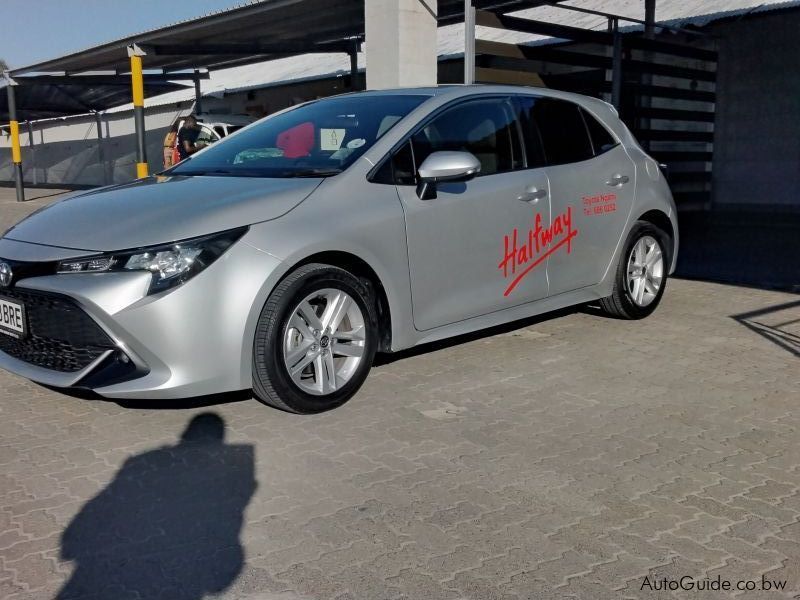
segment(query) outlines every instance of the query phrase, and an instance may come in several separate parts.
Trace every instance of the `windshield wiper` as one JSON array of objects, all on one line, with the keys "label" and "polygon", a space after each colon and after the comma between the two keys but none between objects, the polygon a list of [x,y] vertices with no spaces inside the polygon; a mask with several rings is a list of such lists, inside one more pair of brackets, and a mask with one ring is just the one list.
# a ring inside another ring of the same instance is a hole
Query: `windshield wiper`
[{"label": "windshield wiper", "polygon": [[177,176],[229,176],[233,177],[288,178],[304,178],[327,177],[336,175],[342,172],[340,169],[328,169],[318,168],[316,169],[288,170],[280,171],[276,173],[269,170],[262,171],[255,169],[235,169],[231,170],[223,169],[196,170],[178,171],[173,174]]},{"label": "windshield wiper", "polygon": [[225,175],[231,175],[235,174],[232,171],[223,169],[212,169],[210,170],[205,170],[187,171],[183,172],[179,171],[175,173],[175,175],[190,176]]},{"label": "windshield wiper", "polygon": [[325,177],[334,176],[339,174],[343,171],[340,169],[330,169],[318,168],[316,169],[290,170],[285,172],[284,176],[291,177]]}]

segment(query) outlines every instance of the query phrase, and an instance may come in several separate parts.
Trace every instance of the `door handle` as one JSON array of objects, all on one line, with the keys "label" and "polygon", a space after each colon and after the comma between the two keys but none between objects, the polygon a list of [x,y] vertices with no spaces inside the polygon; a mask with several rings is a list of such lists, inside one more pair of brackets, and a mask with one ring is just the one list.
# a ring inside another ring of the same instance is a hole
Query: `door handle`
[{"label": "door handle", "polygon": [[606,184],[613,187],[618,187],[625,184],[629,182],[629,177],[625,175],[615,174],[611,178]]},{"label": "door handle", "polygon": [[548,193],[546,189],[539,189],[535,187],[530,187],[522,194],[517,198],[520,201],[527,202],[533,204],[546,197]]}]

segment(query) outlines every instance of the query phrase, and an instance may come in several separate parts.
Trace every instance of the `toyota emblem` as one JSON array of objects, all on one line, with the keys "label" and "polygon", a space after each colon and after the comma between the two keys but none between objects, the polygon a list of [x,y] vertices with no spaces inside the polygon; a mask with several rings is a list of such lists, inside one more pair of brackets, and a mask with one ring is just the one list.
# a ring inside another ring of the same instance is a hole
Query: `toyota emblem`
[{"label": "toyota emblem", "polygon": [[13,276],[13,272],[9,264],[5,262],[0,262],[0,285],[3,287],[8,287],[11,283]]}]

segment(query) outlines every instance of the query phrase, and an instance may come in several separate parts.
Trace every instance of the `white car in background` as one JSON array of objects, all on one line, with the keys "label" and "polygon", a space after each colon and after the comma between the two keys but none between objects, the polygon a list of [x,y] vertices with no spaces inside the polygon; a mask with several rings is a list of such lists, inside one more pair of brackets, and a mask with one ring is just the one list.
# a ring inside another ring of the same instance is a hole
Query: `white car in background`
[{"label": "white car in background", "polygon": [[[206,113],[201,113],[196,115],[201,131],[197,139],[198,143],[210,144],[222,139],[257,120],[256,118],[246,115],[237,115]],[[179,130],[182,128],[185,117],[179,118]]]}]

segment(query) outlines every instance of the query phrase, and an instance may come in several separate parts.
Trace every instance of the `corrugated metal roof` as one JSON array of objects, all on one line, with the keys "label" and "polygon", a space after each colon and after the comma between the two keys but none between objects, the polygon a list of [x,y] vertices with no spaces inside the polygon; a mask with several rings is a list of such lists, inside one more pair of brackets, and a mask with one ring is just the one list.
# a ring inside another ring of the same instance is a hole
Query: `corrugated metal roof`
[{"label": "corrugated metal roof", "polygon": [[[222,45],[237,42],[263,46],[281,42],[280,55],[301,54],[287,49],[293,44],[315,45],[327,42],[340,42],[363,33],[363,3],[359,0],[263,0],[172,25],[129,36],[84,50],[16,69],[11,72],[14,77],[33,72],[63,72],[76,73],[92,71],[129,72],[129,63],[126,47],[133,44],[149,48],[144,68],[177,71],[196,68],[217,69],[235,65],[262,61],[276,54],[273,50],[240,54],[226,54],[216,50],[207,50],[208,45]],[[330,19],[331,10],[340,15],[337,19]],[[158,51],[166,45],[172,46],[168,51]]]},{"label": "corrugated metal roof", "polygon": [[[15,77],[35,72],[69,72],[106,71],[127,72],[129,67],[126,48],[134,43],[147,51],[146,68],[172,72],[196,68],[219,69],[293,55],[322,51],[350,52],[351,40],[364,36],[364,0],[261,0],[238,5],[228,9],[142,32],[52,59],[12,70],[11,74]],[[463,0],[438,0],[440,21],[463,13]],[[476,0],[481,6],[509,10],[514,7],[547,0]],[[233,53],[231,43],[239,44]]]},{"label": "corrugated metal roof", "polygon": [[[264,2],[270,0],[249,0],[247,1],[238,3],[226,8],[208,12],[198,16],[181,20],[154,28],[144,30],[129,35],[123,38],[119,38],[73,50],[64,56],[65,57],[81,54],[92,50],[96,48],[106,46],[125,47],[133,40],[139,39],[162,29],[176,27],[194,21],[212,17]],[[18,72],[27,72],[40,63],[14,69],[12,75]],[[49,60],[41,63],[50,62]]]},{"label": "corrugated metal roof", "polygon": [[[210,80],[202,81],[203,94],[217,95],[273,86],[306,79],[313,79],[349,73],[349,58],[340,54],[299,56],[212,72]],[[716,20],[756,13],[800,6],[800,0],[657,0],[656,21],[675,26],[702,26]],[[598,30],[607,28],[607,20],[603,17],[570,11],[556,6],[549,5],[520,11],[511,14],[553,23]],[[639,19],[643,18],[643,3],[639,0],[571,0],[563,4]],[[440,57],[458,56],[463,54],[464,42],[463,24],[441,27],[438,32],[438,53]],[[480,27],[477,35],[482,39],[512,43],[529,43],[551,39],[541,36],[504,31]],[[148,102],[149,106],[193,100],[193,92],[179,91],[152,98]],[[364,54],[359,55],[359,68],[365,68]],[[629,30],[641,28],[635,24]]]},{"label": "corrugated metal roof", "polygon": [[[342,53],[303,55],[212,71],[209,79],[202,82],[203,94],[216,96],[304,80],[316,79],[349,73],[349,58]],[[657,21],[672,25],[689,25],[702,26],[717,20],[800,6],[800,0],[657,0]],[[604,29],[607,25],[606,18],[571,11],[550,5],[520,11],[512,14],[549,22],[590,29]],[[569,0],[565,4],[639,19],[643,17],[643,3],[639,0]],[[441,27],[438,32],[438,53],[440,57],[460,56],[464,47],[463,24]],[[536,43],[551,39],[546,37],[484,28],[479,28],[478,34],[481,39],[511,43]],[[146,100],[146,106],[156,106],[193,100],[194,96],[192,88],[155,96]],[[238,4],[235,8],[204,15],[213,16],[275,0],[261,0]],[[359,55],[359,68],[365,68],[364,53]],[[131,105],[125,105],[113,110],[127,110]],[[174,24],[192,23],[195,19]]]},{"label": "corrugated metal roof", "polygon": [[[61,83],[57,85],[47,84],[30,84],[16,87],[15,92],[17,108],[17,117],[18,121],[39,120],[56,117],[85,114],[91,111],[102,111],[110,107],[127,104],[130,100],[130,87],[125,85],[89,84],[77,82],[73,84]],[[145,82],[144,91],[147,98],[180,89],[186,89],[185,85],[165,81],[163,82]],[[0,122],[7,122],[9,118],[6,82],[0,82]]]}]

